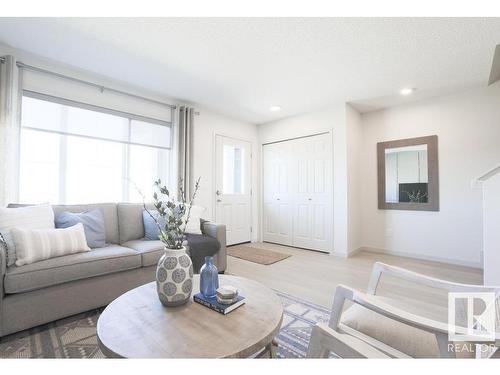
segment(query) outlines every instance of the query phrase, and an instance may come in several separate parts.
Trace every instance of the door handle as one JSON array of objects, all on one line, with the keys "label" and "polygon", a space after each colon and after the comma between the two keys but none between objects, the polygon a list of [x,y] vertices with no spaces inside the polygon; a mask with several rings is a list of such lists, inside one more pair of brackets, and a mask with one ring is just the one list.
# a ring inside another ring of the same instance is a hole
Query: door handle
[{"label": "door handle", "polygon": [[312,198],[308,198],[309,201],[312,201]]},{"label": "door handle", "polygon": [[216,195],[218,196],[222,195],[221,194],[220,190],[216,190]]},{"label": "door handle", "polygon": [[217,199],[217,202],[222,202],[222,200],[221,199]]},{"label": "door handle", "polygon": [[280,199],[281,198],[277,198],[278,202]]}]

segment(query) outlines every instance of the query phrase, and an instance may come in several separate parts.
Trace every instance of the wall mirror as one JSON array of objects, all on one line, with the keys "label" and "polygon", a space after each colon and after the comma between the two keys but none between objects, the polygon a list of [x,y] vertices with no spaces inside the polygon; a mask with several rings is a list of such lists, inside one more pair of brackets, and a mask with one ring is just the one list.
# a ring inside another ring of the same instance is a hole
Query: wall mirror
[{"label": "wall mirror", "polygon": [[415,210],[439,211],[438,150],[437,136],[430,136],[377,143],[378,173],[378,209]]}]

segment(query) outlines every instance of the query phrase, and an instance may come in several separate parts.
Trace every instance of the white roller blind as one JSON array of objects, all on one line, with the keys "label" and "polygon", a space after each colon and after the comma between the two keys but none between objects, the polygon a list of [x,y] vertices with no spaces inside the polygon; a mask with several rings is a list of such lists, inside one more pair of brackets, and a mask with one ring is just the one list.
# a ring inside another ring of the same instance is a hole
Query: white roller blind
[{"label": "white roller blind", "polygon": [[23,68],[23,90],[49,95],[91,105],[129,113],[149,118],[167,122],[172,122],[173,109],[166,105],[123,94],[109,90],[101,90],[97,87],[43,72],[30,70],[32,69]]},{"label": "white roller blind", "polygon": [[83,106],[79,103],[24,91],[22,106],[22,127],[67,135],[80,136],[165,149],[171,149],[171,128],[170,123],[157,120],[144,118],[129,114],[88,105]]}]

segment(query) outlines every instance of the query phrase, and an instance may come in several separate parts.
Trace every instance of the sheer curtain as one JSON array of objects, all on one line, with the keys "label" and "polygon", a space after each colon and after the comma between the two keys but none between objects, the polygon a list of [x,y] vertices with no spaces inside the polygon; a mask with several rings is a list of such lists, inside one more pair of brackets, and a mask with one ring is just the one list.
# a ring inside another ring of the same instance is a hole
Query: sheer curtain
[{"label": "sheer curtain", "polygon": [[21,96],[20,83],[22,75],[16,65],[16,62],[13,56],[5,56],[0,66],[0,206],[4,206],[9,203],[17,201],[18,189],[19,153],[20,131],[20,100]]},{"label": "sheer curtain", "polygon": [[194,184],[192,173],[192,142],[193,132],[194,112],[194,108],[186,106],[180,106],[179,111],[179,117],[178,124],[179,130],[178,135],[179,145],[178,149],[179,151],[178,156],[179,160],[178,167],[179,181],[182,181],[182,187],[184,190],[188,199],[190,198],[193,192]]}]

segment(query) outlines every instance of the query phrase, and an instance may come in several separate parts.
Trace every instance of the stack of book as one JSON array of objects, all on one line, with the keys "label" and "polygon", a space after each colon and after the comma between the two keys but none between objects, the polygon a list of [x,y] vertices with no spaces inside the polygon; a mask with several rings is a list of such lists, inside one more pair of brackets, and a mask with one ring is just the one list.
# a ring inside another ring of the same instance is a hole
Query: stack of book
[{"label": "stack of book", "polygon": [[217,295],[213,297],[205,297],[202,293],[198,293],[193,296],[194,301],[207,307],[224,315],[229,313],[239,307],[245,303],[245,298],[239,294],[236,288],[227,286],[223,286],[217,290]]}]

